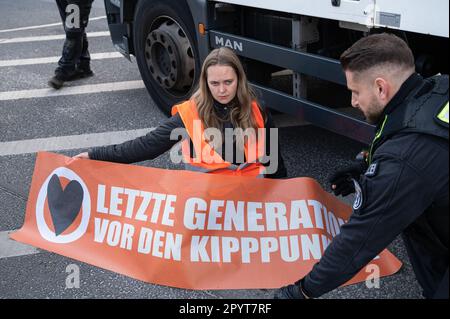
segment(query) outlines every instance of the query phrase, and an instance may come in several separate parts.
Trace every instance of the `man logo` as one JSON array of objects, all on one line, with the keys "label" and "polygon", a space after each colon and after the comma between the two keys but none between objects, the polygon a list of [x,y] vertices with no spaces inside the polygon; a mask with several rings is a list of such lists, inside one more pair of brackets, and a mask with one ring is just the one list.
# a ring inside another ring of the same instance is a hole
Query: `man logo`
[{"label": "man logo", "polygon": [[244,43],[233,40],[233,42],[229,39],[223,37],[215,36],[215,41],[217,46],[223,47],[227,47],[236,51],[243,52],[243,44]]},{"label": "man logo", "polygon": [[[86,232],[90,217],[91,203],[88,188],[79,176],[71,170],[63,167],[56,169],[50,174],[41,187],[38,196],[36,204],[36,219],[39,232],[42,237],[48,241],[55,243],[69,243],[78,240]],[[74,231],[68,234],[61,234],[71,226],[81,212],[82,214],[80,224]],[[45,207],[46,199],[48,204],[48,210],[47,214],[49,214],[53,223],[54,230],[51,230],[45,219]],[[69,182],[64,190],[61,184],[60,177],[66,178]]]}]

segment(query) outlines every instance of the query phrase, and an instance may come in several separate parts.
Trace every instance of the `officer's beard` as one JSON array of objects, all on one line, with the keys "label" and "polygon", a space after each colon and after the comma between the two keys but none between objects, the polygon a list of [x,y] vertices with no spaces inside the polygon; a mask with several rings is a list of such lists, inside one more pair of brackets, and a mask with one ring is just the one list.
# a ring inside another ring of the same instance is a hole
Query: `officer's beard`
[{"label": "officer's beard", "polygon": [[370,124],[377,124],[380,120],[382,116],[384,108],[384,106],[380,104],[377,100],[375,96],[371,99],[371,100],[368,106],[365,111],[363,109],[363,113],[367,122]]}]

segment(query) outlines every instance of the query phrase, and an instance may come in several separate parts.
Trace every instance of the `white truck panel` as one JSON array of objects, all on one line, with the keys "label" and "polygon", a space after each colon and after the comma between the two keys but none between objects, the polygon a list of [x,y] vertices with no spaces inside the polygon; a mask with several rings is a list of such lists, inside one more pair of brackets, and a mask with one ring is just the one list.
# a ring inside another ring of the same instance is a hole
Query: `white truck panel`
[{"label": "white truck panel", "polygon": [[369,17],[370,12],[373,12],[374,5],[374,0],[342,0],[339,7],[332,6],[331,0],[280,0],[276,1],[272,0],[220,0],[220,2],[246,6],[264,9],[296,14],[317,17],[367,25],[367,24],[374,25],[370,15]]},{"label": "white truck panel", "polygon": [[330,0],[220,0],[220,2],[296,14],[315,17],[342,21],[364,25],[370,28],[375,27],[386,27],[408,31],[445,37],[449,37],[449,0],[443,0],[341,0],[341,4],[337,7],[332,5]]},{"label": "white truck panel", "polygon": [[[449,1],[447,0],[398,1],[386,0],[376,0],[375,13],[375,26],[385,26],[397,29],[425,34],[429,34],[449,38]],[[395,20],[399,22],[399,27],[386,25],[382,22],[394,21]],[[383,16],[383,12],[389,13],[388,15]]]}]

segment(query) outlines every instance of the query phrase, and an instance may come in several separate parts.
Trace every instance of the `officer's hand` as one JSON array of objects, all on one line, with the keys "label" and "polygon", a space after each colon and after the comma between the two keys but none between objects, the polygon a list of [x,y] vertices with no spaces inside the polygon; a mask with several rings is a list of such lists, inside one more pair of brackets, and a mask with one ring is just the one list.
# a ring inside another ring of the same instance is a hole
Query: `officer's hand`
[{"label": "officer's hand", "polygon": [[354,184],[352,179],[359,180],[360,175],[364,173],[366,169],[366,164],[362,161],[358,161],[346,168],[338,171],[333,174],[329,179],[329,183],[331,184],[331,188],[336,196],[340,195],[345,196],[355,192]]},{"label": "officer's hand", "polygon": [[282,287],[274,292],[274,299],[306,299],[305,295],[301,292],[301,289],[298,281],[296,283]]}]

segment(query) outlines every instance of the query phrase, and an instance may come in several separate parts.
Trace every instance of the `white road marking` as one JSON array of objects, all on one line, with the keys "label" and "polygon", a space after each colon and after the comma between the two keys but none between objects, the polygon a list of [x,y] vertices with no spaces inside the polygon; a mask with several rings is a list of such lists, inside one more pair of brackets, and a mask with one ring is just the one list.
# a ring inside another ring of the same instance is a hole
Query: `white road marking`
[{"label": "white road marking", "polygon": [[[47,41],[54,40],[60,40],[65,39],[65,34],[61,34],[57,35],[52,35],[36,36],[28,37],[6,38],[0,38],[0,44],[22,43],[29,42]],[[109,31],[99,31],[97,32],[93,32],[87,33],[87,37],[90,38],[107,36],[111,36]]]},{"label": "white road marking", "polygon": [[4,258],[20,256],[34,254],[41,252],[37,248],[15,241],[9,238],[9,234],[15,231],[0,231],[0,259]]},{"label": "white road marking", "polygon": [[[115,131],[100,133],[85,134],[79,135],[61,136],[23,140],[14,141],[0,142],[0,156],[18,155],[23,154],[35,153],[39,151],[55,151],[77,149],[82,149],[105,145],[109,145],[118,144],[142,136],[155,129],[155,127],[148,128],[122,131]],[[280,127],[288,127],[292,125],[292,123],[284,123],[280,122]]]},{"label": "white road marking", "polygon": [[[0,60],[0,67],[13,66],[33,65],[38,64],[57,63],[61,56],[52,56],[54,57],[34,58],[25,59],[5,60]],[[90,55],[92,60],[98,60],[116,58],[120,58],[124,56],[118,52],[105,52],[103,53],[95,53]]]},{"label": "white road marking", "polygon": [[[0,33],[12,32],[19,31],[27,30],[44,28],[49,27],[57,26],[62,25],[62,22],[58,22],[56,23],[45,24],[39,25],[31,26],[8,29],[0,30]],[[89,21],[93,21],[103,19],[107,17],[105,16],[98,16],[100,17],[89,18]]]},{"label": "white road marking", "polygon": [[154,129],[153,127],[149,128],[123,131],[115,131],[109,132],[88,134],[64,136],[14,141],[4,142],[0,142],[0,156],[16,155],[23,154],[34,153],[40,151],[54,151],[74,149],[82,149],[105,145],[118,144],[144,135]]},{"label": "white road marking", "polygon": [[24,90],[0,92],[0,101],[16,100],[23,99],[37,98],[61,96],[74,95],[119,91],[146,88],[142,80],[137,80],[135,81],[128,81],[93,84],[68,87],[64,87],[59,90],[51,89],[53,88],[40,89]]}]

